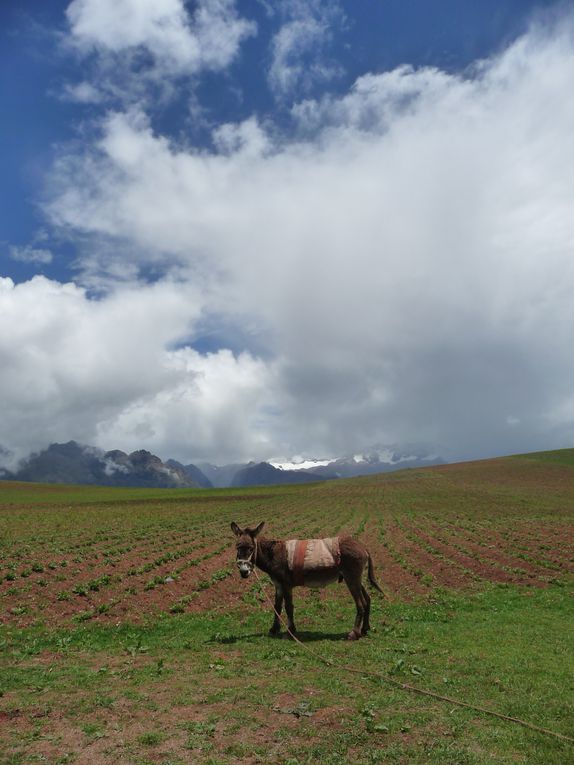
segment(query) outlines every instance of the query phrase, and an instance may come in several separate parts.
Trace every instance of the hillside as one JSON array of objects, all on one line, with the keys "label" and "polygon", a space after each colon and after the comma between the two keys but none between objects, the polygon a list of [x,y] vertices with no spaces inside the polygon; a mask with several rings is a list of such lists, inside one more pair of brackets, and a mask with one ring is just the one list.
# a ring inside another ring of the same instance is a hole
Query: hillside
[{"label": "hillside", "polygon": [[545,462],[574,467],[574,448],[566,449],[528,453],[514,456],[514,459],[526,459],[538,462]]},{"label": "hillside", "polygon": [[332,474],[328,475],[320,475],[310,471],[282,470],[277,468],[266,462],[255,464],[251,464],[237,471],[234,476],[231,483],[231,487],[263,486],[310,483],[336,477]]}]

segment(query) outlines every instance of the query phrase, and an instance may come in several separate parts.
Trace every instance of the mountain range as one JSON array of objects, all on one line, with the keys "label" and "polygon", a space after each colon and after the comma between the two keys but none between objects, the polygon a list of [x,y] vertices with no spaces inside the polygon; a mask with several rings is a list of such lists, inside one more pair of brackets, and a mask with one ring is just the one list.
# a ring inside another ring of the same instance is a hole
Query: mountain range
[{"label": "mountain range", "polygon": [[71,441],[64,444],[54,443],[42,451],[31,454],[13,470],[0,467],[0,479],[49,483],[92,484],[114,486],[130,486],[172,488],[212,488],[291,484],[351,477],[444,463],[443,459],[420,446],[392,447],[374,447],[361,454],[333,459],[237,463],[221,466],[205,463],[185,465],[173,459],[165,461],[145,450],[139,450],[128,454],[119,450],[105,451]]}]

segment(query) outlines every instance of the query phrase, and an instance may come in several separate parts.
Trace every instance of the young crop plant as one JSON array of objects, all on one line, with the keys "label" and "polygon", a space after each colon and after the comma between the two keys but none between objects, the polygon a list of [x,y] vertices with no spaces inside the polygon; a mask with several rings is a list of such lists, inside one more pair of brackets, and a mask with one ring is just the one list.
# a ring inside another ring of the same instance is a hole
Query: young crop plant
[{"label": "young crop plant", "polygon": [[185,612],[185,607],[193,600],[195,593],[192,593],[182,597],[172,605],[169,609],[171,613],[176,614]]},{"label": "young crop plant", "polygon": [[88,582],[87,585],[88,590],[96,592],[102,588],[110,585],[112,581],[112,576],[105,574],[101,576]]},{"label": "young crop plant", "polygon": [[164,733],[159,732],[155,731],[151,731],[142,734],[138,736],[137,741],[142,745],[148,747],[153,747],[157,746],[164,741],[166,737]]},{"label": "young crop plant", "polygon": [[97,613],[95,609],[88,609],[90,610],[85,610],[75,614],[72,618],[74,622],[80,623],[91,620]]},{"label": "young crop plant", "polygon": [[155,589],[159,585],[165,584],[165,577],[161,576],[155,576],[152,580],[148,581],[148,583],[144,586],[144,590],[147,591]]}]

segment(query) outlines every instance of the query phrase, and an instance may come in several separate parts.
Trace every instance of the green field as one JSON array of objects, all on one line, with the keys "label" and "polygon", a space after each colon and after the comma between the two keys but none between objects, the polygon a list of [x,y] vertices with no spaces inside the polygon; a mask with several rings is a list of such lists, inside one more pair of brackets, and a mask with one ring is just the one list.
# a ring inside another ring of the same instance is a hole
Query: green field
[{"label": "green field", "polygon": [[[574,523],[574,449],[308,485],[203,491],[140,490],[0,483],[0,762],[5,763],[290,763],[445,763],[455,765],[494,763],[574,764],[574,744],[450,703],[411,693],[385,681],[385,677],[506,714],[574,738]],[[266,579],[241,581],[235,570],[232,519],[243,525],[266,521],[265,535],[277,538],[331,536],[348,530],[367,544],[389,600],[373,592],[372,634],[353,644],[342,639],[353,623],[354,605],[343,584],[321,591],[295,590],[295,614],[304,646],[266,636],[272,620],[265,594],[273,591]]]}]

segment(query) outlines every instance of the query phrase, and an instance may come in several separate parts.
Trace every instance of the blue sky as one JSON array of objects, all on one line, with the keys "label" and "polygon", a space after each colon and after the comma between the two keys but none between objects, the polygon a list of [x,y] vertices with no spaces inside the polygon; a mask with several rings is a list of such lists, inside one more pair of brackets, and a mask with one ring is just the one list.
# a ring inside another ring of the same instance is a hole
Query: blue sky
[{"label": "blue sky", "polygon": [[[54,157],[54,146],[77,139],[78,132],[98,111],[61,98],[65,84],[76,82],[88,71],[88,62],[80,62],[61,47],[61,36],[68,32],[65,12],[70,3],[54,0],[1,5],[0,14],[1,41],[0,54],[0,95],[3,103],[2,138],[4,165],[0,207],[3,256],[10,246],[27,247],[47,225],[39,207],[45,176]],[[313,82],[303,89],[305,96],[346,92],[362,73],[387,71],[407,62],[416,67],[433,66],[449,71],[462,71],[478,59],[497,52],[525,31],[533,15],[553,4],[523,0],[501,3],[496,0],[469,1],[451,0],[433,4],[422,0],[390,0],[386,2],[333,4],[332,25],[324,45],[326,60],[339,70],[330,80]],[[240,121],[254,114],[270,117],[289,129],[289,106],[301,96],[299,90],[292,93],[286,102],[277,102],[266,78],[271,62],[270,42],[289,16],[289,11],[268,13],[264,3],[255,1],[238,4],[242,16],[257,23],[257,33],[245,41],[240,53],[223,75],[209,73],[192,85],[182,80],[172,100],[161,108],[148,111],[153,124],[164,134],[177,137],[183,131],[202,145],[209,142],[209,131],[198,129],[189,115],[188,100],[192,89],[211,120],[218,122]],[[44,272],[59,278],[70,278],[69,265],[74,257],[73,250],[61,243],[52,245],[60,257]],[[31,276],[35,267],[7,259],[4,273],[19,280]]]},{"label": "blue sky", "polygon": [[44,0],[0,7],[0,83],[3,171],[0,186],[0,294],[3,415],[0,442],[15,459],[52,441],[72,438],[107,448],[146,448],[187,461],[346,454],[376,443],[424,442],[456,459],[570,444],[574,430],[573,373],[566,349],[573,328],[569,297],[572,258],[569,79],[573,58],[572,7],[565,3],[484,0],[347,2],[205,0],[197,4],[174,0]]}]

